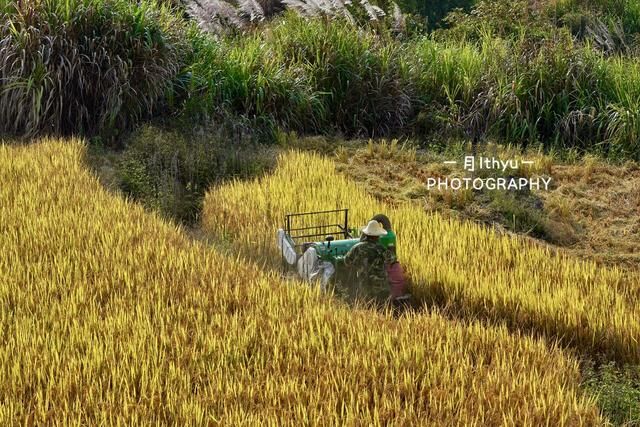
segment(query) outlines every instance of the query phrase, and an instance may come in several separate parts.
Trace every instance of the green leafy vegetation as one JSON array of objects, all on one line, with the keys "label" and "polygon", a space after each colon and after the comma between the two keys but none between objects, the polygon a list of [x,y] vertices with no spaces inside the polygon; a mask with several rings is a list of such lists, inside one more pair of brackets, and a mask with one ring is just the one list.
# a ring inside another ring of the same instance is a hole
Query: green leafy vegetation
[{"label": "green leafy vegetation", "polygon": [[609,362],[597,366],[590,361],[583,367],[584,383],[585,388],[595,396],[602,411],[614,425],[629,426],[640,426],[640,366],[634,365],[626,365],[621,367]]},{"label": "green leafy vegetation", "polygon": [[[481,140],[488,137],[519,145],[542,144],[546,149],[590,151],[614,158],[638,158],[640,154],[640,65],[632,53],[636,45],[633,25],[626,23],[618,34],[595,23],[632,17],[635,3],[630,1],[623,8],[605,12],[596,6],[589,9],[592,18],[577,35],[568,17],[587,11],[581,2],[533,3],[526,1],[480,1],[470,13],[458,8],[446,18],[446,26],[431,34],[412,35],[401,25],[405,16],[396,10],[389,16],[394,3],[380,3],[381,9],[362,1],[366,23],[337,13],[315,14],[302,3],[268,19],[262,14],[249,14],[250,24],[230,34],[216,35],[189,24],[177,10],[149,0],[137,6],[124,0],[56,2],[43,0],[31,3],[5,3],[2,9],[6,23],[2,27],[2,89],[4,130],[20,134],[49,133],[112,134],[129,128],[139,119],[167,105],[189,123],[223,116],[247,125],[261,140],[273,140],[279,128],[305,134],[340,134],[350,136],[413,135],[428,139],[445,135]],[[206,20],[221,16],[216,8],[198,16],[200,27],[206,29]],[[241,3],[238,10],[247,15],[247,4]],[[262,11],[269,5],[251,4]]]},{"label": "green leafy vegetation", "polygon": [[116,162],[117,181],[122,191],[147,206],[160,212],[166,216],[187,224],[192,224],[197,220],[205,192],[211,185],[230,178],[245,178],[257,175],[268,169],[273,161],[273,157],[266,150],[247,143],[230,143],[218,134],[209,130],[197,133],[193,132],[161,129],[157,127],[145,126],[131,136],[126,149]]},{"label": "green leafy vegetation", "polygon": [[271,128],[280,127],[302,133],[333,133],[374,136],[401,134],[427,137],[447,135],[478,140],[489,136],[518,145],[542,144],[546,149],[591,151],[615,158],[638,158],[640,127],[640,66],[633,57],[609,53],[594,46],[589,39],[577,40],[568,28],[558,26],[542,11],[527,12],[527,7],[498,2],[489,7],[485,1],[474,14],[455,13],[449,21],[450,28],[401,42],[393,34],[366,27],[358,28],[339,19],[305,19],[291,12],[270,23],[267,28],[240,36],[211,39],[205,35],[198,36],[197,59],[193,65],[192,96],[185,111],[202,115],[225,108]]},{"label": "green leafy vegetation", "polygon": [[425,17],[427,22],[428,28],[436,28],[440,26],[444,18],[454,9],[461,9],[467,11],[469,11],[476,1],[474,0],[455,0],[433,1],[409,0],[400,0],[399,3],[407,12],[418,14]]},{"label": "green leafy vegetation", "polygon": [[272,128],[278,126],[301,132],[327,132],[338,131],[351,135],[362,133],[381,134],[402,129],[411,115],[412,106],[409,92],[402,79],[402,61],[399,44],[390,40],[386,43],[373,33],[365,31],[359,32],[339,21],[307,20],[291,13],[274,23],[270,31],[253,33],[247,36],[227,38],[220,42],[201,35],[196,38],[195,61],[191,67],[194,96],[186,103],[186,110],[204,115],[222,108],[257,121]]}]

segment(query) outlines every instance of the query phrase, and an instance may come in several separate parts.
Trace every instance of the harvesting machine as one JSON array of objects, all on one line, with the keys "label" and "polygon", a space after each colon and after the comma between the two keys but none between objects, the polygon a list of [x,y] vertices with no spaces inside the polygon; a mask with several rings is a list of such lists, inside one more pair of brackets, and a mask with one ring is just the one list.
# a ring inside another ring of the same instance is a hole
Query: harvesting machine
[{"label": "harvesting machine", "polygon": [[[284,219],[283,228],[279,229],[277,235],[278,245],[281,250],[283,268],[285,272],[294,271],[303,279],[311,282],[319,281],[323,290],[336,276],[341,277],[344,269],[344,257],[354,245],[360,241],[360,228],[349,228],[349,209],[337,209],[333,210],[287,214]],[[381,237],[379,241],[385,247],[394,247],[396,243],[396,236],[392,229],[389,219],[385,215],[379,214],[371,218],[380,222],[387,231],[386,235]]]}]

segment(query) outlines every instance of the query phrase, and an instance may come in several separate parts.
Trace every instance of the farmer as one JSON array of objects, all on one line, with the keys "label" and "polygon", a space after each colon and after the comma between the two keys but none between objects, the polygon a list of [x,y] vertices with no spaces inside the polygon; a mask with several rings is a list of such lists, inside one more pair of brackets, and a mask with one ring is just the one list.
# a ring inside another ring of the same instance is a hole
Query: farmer
[{"label": "farmer", "polygon": [[395,254],[378,242],[379,237],[388,234],[382,224],[375,220],[371,220],[363,230],[361,240],[349,250],[344,259],[345,266],[353,268],[353,282],[354,288],[351,296],[355,298],[364,298],[382,303],[389,299],[389,282],[386,269],[395,262]]}]

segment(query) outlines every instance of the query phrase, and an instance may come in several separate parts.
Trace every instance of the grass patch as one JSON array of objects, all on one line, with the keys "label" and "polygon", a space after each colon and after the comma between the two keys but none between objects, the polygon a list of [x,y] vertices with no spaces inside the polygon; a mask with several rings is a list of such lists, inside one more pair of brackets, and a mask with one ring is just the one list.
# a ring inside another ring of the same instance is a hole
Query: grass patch
[{"label": "grass patch", "polygon": [[62,2],[52,0],[16,1],[2,0],[0,4],[0,100],[0,132],[19,135],[50,134],[100,134],[111,139],[129,129],[141,119],[158,110],[174,86],[174,80],[183,68],[183,62],[190,47],[185,36],[187,24],[167,6],[154,0],[135,2],[124,0],[70,0]]}]

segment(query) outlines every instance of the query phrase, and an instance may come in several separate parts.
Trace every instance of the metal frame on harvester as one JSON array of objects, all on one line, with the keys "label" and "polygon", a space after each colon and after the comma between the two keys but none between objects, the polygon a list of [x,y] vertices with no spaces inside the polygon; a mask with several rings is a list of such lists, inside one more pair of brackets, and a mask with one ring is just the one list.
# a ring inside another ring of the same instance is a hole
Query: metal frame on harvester
[{"label": "metal frame on harvester", "polygon": [[[285,222],[284,229],[286,234],[291,240],[296,250],[303,247],[305,243],[309,242],[313,238],[321,238],[315,240],[325,240],[326,236],[330,235],[339,234],[345,239],[353,238],[352,234],[348,227],[349,213],[349,209],[337,209],[331,210],[290,214],[285,215]],[[306,227],[292,228],[292,219],[299,217],[306,217],[316,215],[323,215],[339,213],[343,212],[344,223],[340,224],[323,224]],[[316,230],[317,233],[297,235],[291,233],[300,232],[305,232],[309,230]],[[300,243],[299,239],[306,239]]]},{"label": "metal frame on harvester", "polygon": [[[285,215],[283,229],[285,237],[295,252],[298,258],[312,245],[318,242],[323,242],[328,243],[328,250],[335,235],[339,239],[352,239],[353,235],[349,227],[349,209],[334,209],[332,210],[314,211],[298,213],[290,213]],[[319,217],[316,225],[297,227],[296,223],[298,219],[303,218],[314,217],[315,216]],[[282,254],[284,274],[286,273],[287,267],[284,261],[284,251]],[[326,218],[333,215],[332,221]],[[340,218],[341,222],[337,222],[338,220],[333,218]]]}]

